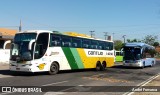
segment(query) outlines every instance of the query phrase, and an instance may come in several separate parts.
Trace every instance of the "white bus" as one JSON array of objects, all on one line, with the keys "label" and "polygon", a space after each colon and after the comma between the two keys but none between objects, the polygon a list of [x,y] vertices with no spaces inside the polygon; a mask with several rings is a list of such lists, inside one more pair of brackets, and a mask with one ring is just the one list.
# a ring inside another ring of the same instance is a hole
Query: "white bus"
[{"label": "white bus", "polygon": [[107,67],[110,67],[114,65],[114,58],[115,58],[114,54],[113,45],[113,41],[106,40],[102,40],[86,37],[88,36],[83,36],[82,34],[74,33],[63,34],[56,32],[41,30],[32,30],[28,31],[20,32],[16,34],[12,43],[10,59],[10,70],[13,71],[35,72],[42,72],[47,71],[51,74],[56,74],[60,70],[68,70],[79,69],[96,68],[96,70],[103,70]]},{"label": "white bus", "polygon": [[0,59],[0,63],[2,63],[9,64],[10,52],[11,41],[10,40],[6,40],[6,41],[3,42],[5,43],[1,43],[0,52],[1,56]]},{"label": "white bus", "polygon": [[124,55],[124,60],[123,65],[126,66],[140,67],[143,68],[146,66],[151,66],[155,65],[156,62],[154,57],[154,53],[155,49],[154,47],[144,43],[126,43],[123,49]]}]

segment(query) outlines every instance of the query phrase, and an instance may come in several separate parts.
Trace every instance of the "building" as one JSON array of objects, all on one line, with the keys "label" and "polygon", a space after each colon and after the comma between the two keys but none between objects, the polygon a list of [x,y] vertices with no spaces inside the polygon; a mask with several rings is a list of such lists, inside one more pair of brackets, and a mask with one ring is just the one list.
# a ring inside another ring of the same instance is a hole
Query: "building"
[{"label": "building", "polygon": [[158,46],[155,48],[158,53],[160,53],[160,46]]},{"label": "building", "polygon": [[[16,30],[3,28],[0,28],[0,48],[3,48],[4,42],[8,40],[12,40],[16,33],[18,31]],[[9,47],[8,45],[7,47]]]}]

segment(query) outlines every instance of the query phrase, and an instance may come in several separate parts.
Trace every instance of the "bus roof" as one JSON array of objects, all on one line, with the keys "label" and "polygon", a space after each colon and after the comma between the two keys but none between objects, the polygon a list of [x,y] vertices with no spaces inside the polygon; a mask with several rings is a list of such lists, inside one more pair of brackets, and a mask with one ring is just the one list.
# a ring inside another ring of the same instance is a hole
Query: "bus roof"
[{"label": "bus roof", "polygon": [[[42,30],[26,30],[28,31],[18,32],[17,33],[17,34],[22,33],[39,33],[37,34],[41,33],[45,33],[44,32],[48,33],[52,33],[56,34],[69,36],[81,38],[92,39],[101,41],[114,42],[111,40],[106,40],[94,38],[89,37],[85,36],[80,36],[85,34],[77,35],[77,36],[64,33],[63,33],[56,31]],[[77,34],[78,34],[78,33],[77,32]]]},{"label": "bus roof", "polygon": [[143,47],[147,47],[154,48],[154,47],[145,43],[139,42],[135,42],[131,43],[126,43],[125,46],[128,47],[126,46],[130,47],[134,47],[138,46]]}]

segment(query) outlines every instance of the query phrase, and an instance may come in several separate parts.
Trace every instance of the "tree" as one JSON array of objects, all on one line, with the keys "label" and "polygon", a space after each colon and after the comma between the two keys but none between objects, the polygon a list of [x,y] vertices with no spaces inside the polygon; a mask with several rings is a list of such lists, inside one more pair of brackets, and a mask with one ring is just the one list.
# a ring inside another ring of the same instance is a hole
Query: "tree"
[{"label": "tree", "polygon": [[141,41],[135,38],[135,39],[130,40],[132,39],[127,39],[127,42],[131,43],[134,42],[141,42]]},{"label": "tree", "polygon": [[153,56],[158,52],[154,49],[150,49],[152,50],[149,50],[149,55],[150,53],[151,57],[155,57]]},{"label": "tree", "polygon": [[153,46],[154,42],[157,40],[157,36],[149,35],[145,36],[145,38],[143,40],[144,43],[148,44]]},{"label": "tree", "polygon": [[115,50],[120,50],[123,46],[123,44],[121,40],[115,40],[114,43]]},{"label": "tree", "polygon": [[153,46],[155,47],[159,46],[159,42],[154,42]]}]

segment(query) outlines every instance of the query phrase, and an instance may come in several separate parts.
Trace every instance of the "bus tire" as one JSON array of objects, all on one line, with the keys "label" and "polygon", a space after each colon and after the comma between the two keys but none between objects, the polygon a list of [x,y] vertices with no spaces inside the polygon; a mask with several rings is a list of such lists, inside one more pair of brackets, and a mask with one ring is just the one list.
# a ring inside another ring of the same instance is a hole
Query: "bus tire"
[{"label": "bus tire", "polygon": [[143,64],[141,68],[143,68],[141,69],[145,68],[145,62],[143,62]]},{"label": "bus tire", "polygon": [[96,65],[96,69],[95,67],[96,71],[100,71],[102,67],[101,63],[98,61]]},{"label": "bus tire", "polygon": [[104,60],[101,67],[101,71],[107,70],[106,69],[106,62]]},{"label": "bus tire", "polygon": [[150,66],[153,67],[154,66],[154,62],[153,60]]},{"label": "bus tire", "polygon": [[58,73],[59,71],[59,67],[58,63],[54,62],[53,62],[50,67],[49,73],[50,75],[54,75]]}]

